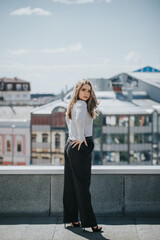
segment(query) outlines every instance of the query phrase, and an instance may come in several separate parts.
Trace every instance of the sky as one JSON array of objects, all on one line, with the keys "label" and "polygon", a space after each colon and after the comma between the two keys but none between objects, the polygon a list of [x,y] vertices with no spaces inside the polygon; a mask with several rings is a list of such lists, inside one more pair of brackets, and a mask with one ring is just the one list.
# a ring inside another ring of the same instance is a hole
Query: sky
[{"label": "sky", "polygon": [[31,93],[49,93],[58,94],[63,90],[64,92],[72,87],[82,78],[108,78],[122,72],[132,71],[148,65],[160,69],[160,0],[13,0],[0,0],[0,78],[5,77],[13,78],[16,77],[31,83]]}]

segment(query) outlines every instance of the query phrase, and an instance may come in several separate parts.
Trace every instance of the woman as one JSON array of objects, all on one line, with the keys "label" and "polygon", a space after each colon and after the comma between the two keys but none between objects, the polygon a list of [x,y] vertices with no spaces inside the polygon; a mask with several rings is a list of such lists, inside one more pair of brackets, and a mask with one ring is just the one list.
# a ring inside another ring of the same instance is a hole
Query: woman
[{"label": "woman", "polygon": [[[85,231],[85,227],[91,227],[93,232],[97,232],[102,230],[101,226],[98,227],[94,213],[92,208],[90,191],[89,191],[91,175],[91,153],[94,147],[94,144],[92,136],[93,120],[97,115],[95,110],[98,104],[97,100],[90,81],[84,79],[77,82],[75,87],[66,113],[66,120],[69,131],[69,136],[65,148],[64,154],[65,158],[64,175],[63,207],[63,223],[70,223],[72,227],[78,227],[82,226]],[[81,222],[78,221],[78,209],[80,212],[80,216]]]}]

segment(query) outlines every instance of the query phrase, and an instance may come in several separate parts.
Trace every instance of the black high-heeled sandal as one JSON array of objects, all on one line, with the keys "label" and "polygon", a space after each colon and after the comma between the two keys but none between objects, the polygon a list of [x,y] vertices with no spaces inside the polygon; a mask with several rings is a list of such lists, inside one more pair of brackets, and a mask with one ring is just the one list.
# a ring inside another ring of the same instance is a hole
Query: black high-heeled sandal
[{"label": "black high-heeled sandal", "polygon": [[70,222],[71,227],[80,227],[81,225],[81,223],[80,222],[76,223],[71,222],[71,224]]},{"label": "black high-heeled sandal", "polygon": [[97,224],[96,228],[92,227],[92,231],[94,232],[98,232],[102,230],[102,227],[98,227],[98,226]]},{"label": "black high-heeled sandal", "polygon": [[[96,228],[92,227],[91,227],[93,232],[98,232],[102,230],[102,227],[99,228],[97,224]],[[82,227],[83,231],[85,231],[85,227]]]}]

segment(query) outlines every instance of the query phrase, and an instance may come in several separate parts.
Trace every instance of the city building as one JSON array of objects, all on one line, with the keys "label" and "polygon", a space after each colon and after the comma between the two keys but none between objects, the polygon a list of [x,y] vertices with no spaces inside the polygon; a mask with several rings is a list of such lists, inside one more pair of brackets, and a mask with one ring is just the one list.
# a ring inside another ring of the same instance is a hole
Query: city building
[{"label": "city building", "polygon": [[[95,146],[92,158],[94,164],[140,164],[159,164],[160,158],[160,103],[160,75],[159,70],[156,70],[150,67],[146,67],[137,72],[121,73],[106,80],[108,88],[108,91],[95,91],[99,104],[99,116],[94,120],[93,133]],[[65,96],[63,101],[69,102],[72,92],[72,91]],[[94,81],[93,87],[99,80],[89,79]],[[96,89],[101,89],[101,84],[99,84]],[[102,83],[103,87],[104,83]]]},{"label": "city building", "polygon": [[[96,164],[137,164],[159,164],[160,160],[160,93],[160,71],[148,66],[135,72],[121,73],[107,80],[108,85],[112,85],[113,92],[104,92],[103,94],[99,92],[97,96],[100,101],[99,109],[101,113],[99,119],[95,120],[96,126],[94,127],[95,137],[95,147],[94,154],[95,152],[94,160]],[[100,125],[99,132],[97,129]]]},{"label": "city building", "polygon": [[49,164],[56,165],[64,165],[64,149],[65,143],[67,139],[67,128],[65,120],[65,113],[67,106],[67,102],[59,99],[53,102],[40,107],[33,110],[31,114],[31,152],[32,164],[45,165]]},{"label": "city building", "polygon": [[110,80],[106,78],[89,78],[87,79],[91,82],[94,89],[94,90],[98,92],[99,91],[112,91],[112,84]]},{"label": "city building", "polygon": [[26,81],[20,79],[16,77],[14,78],[8,78],[2,77],[4,78],[0,78],[0,106],[11,106],[9,105],[16,106],[41,106],[48,103],[53,101],[59,99],[63,93],[58,94],[58,95],[46,93],[36,93],[32,94],[30,93],[31,89],[30,83]]},{"label": "city building", "polygon": [[34,108],[30,106],[0,106],[0,164],[3,165],[29,165],[30,163],[30,122],[31,110]]},{"label": "city building", "polygon": [[[90,79],[93,84],[99,104],[98,108],[99,116],[93,121],[93,135],[95,146],[92,155],[93,164],[100,164],[104,165],[113,164],[119,165],[126,164],[130,164],[139,165],[137,164],[155,165],[160,163],[160,74],[159,70],[147,66],[134,72],[124,72],[107,79]],[[4,107],[0,106],[0,160],[3,164],[12,163],[16,164],[24,162],[27,164],[50,165],[64,165],[64,149],[66,141],[68,137],[68,129],[65,120],[65,115],[71,96],[73,88],[65,94],[59,94],[60,99],[51,102],[39,107],[34,108],[30,106],[20,107]],[[106,86],[104,92],[101,88]],[[98,82],[102,80],[102,84]],[[96,89],[97,82],[99,84]],[[19,152],[21,149],[21,157]],[[13,161],[17,158],[17,162]],[[26,144],[26,149],[23,148]]]},{"label": "city building", "polygon": [[30,105],[37,106],[41,106],[45,104],[49,103],[55,100],[56,100],[56,96],[53,94],[48,94],[42,93],[40,94],[31,94],[31,98]]},{"label": "city building", "polygon": [[30,93],[30,83],[26,81],[24,81],[15,77],[16,78],[8,78],[2,77],[4,78],[0,78],[0,105],[29,105],[30,103],[31,98]]}]

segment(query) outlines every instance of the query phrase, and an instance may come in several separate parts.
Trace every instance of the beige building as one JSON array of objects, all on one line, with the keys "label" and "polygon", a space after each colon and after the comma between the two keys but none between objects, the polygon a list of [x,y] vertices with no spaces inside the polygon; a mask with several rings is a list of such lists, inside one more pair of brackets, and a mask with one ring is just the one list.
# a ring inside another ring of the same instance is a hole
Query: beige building
[{"label": "beige building", "polygon": [[68,131],[65,120],[65,114],[68,104],[64,101],[58,100],[38,108],[33,111],[31,115],[31,152],[32,164],[45,165],[49,164],[56,165],[64,165],[64,150],[65,144],[67,137],[67,131]]}]

